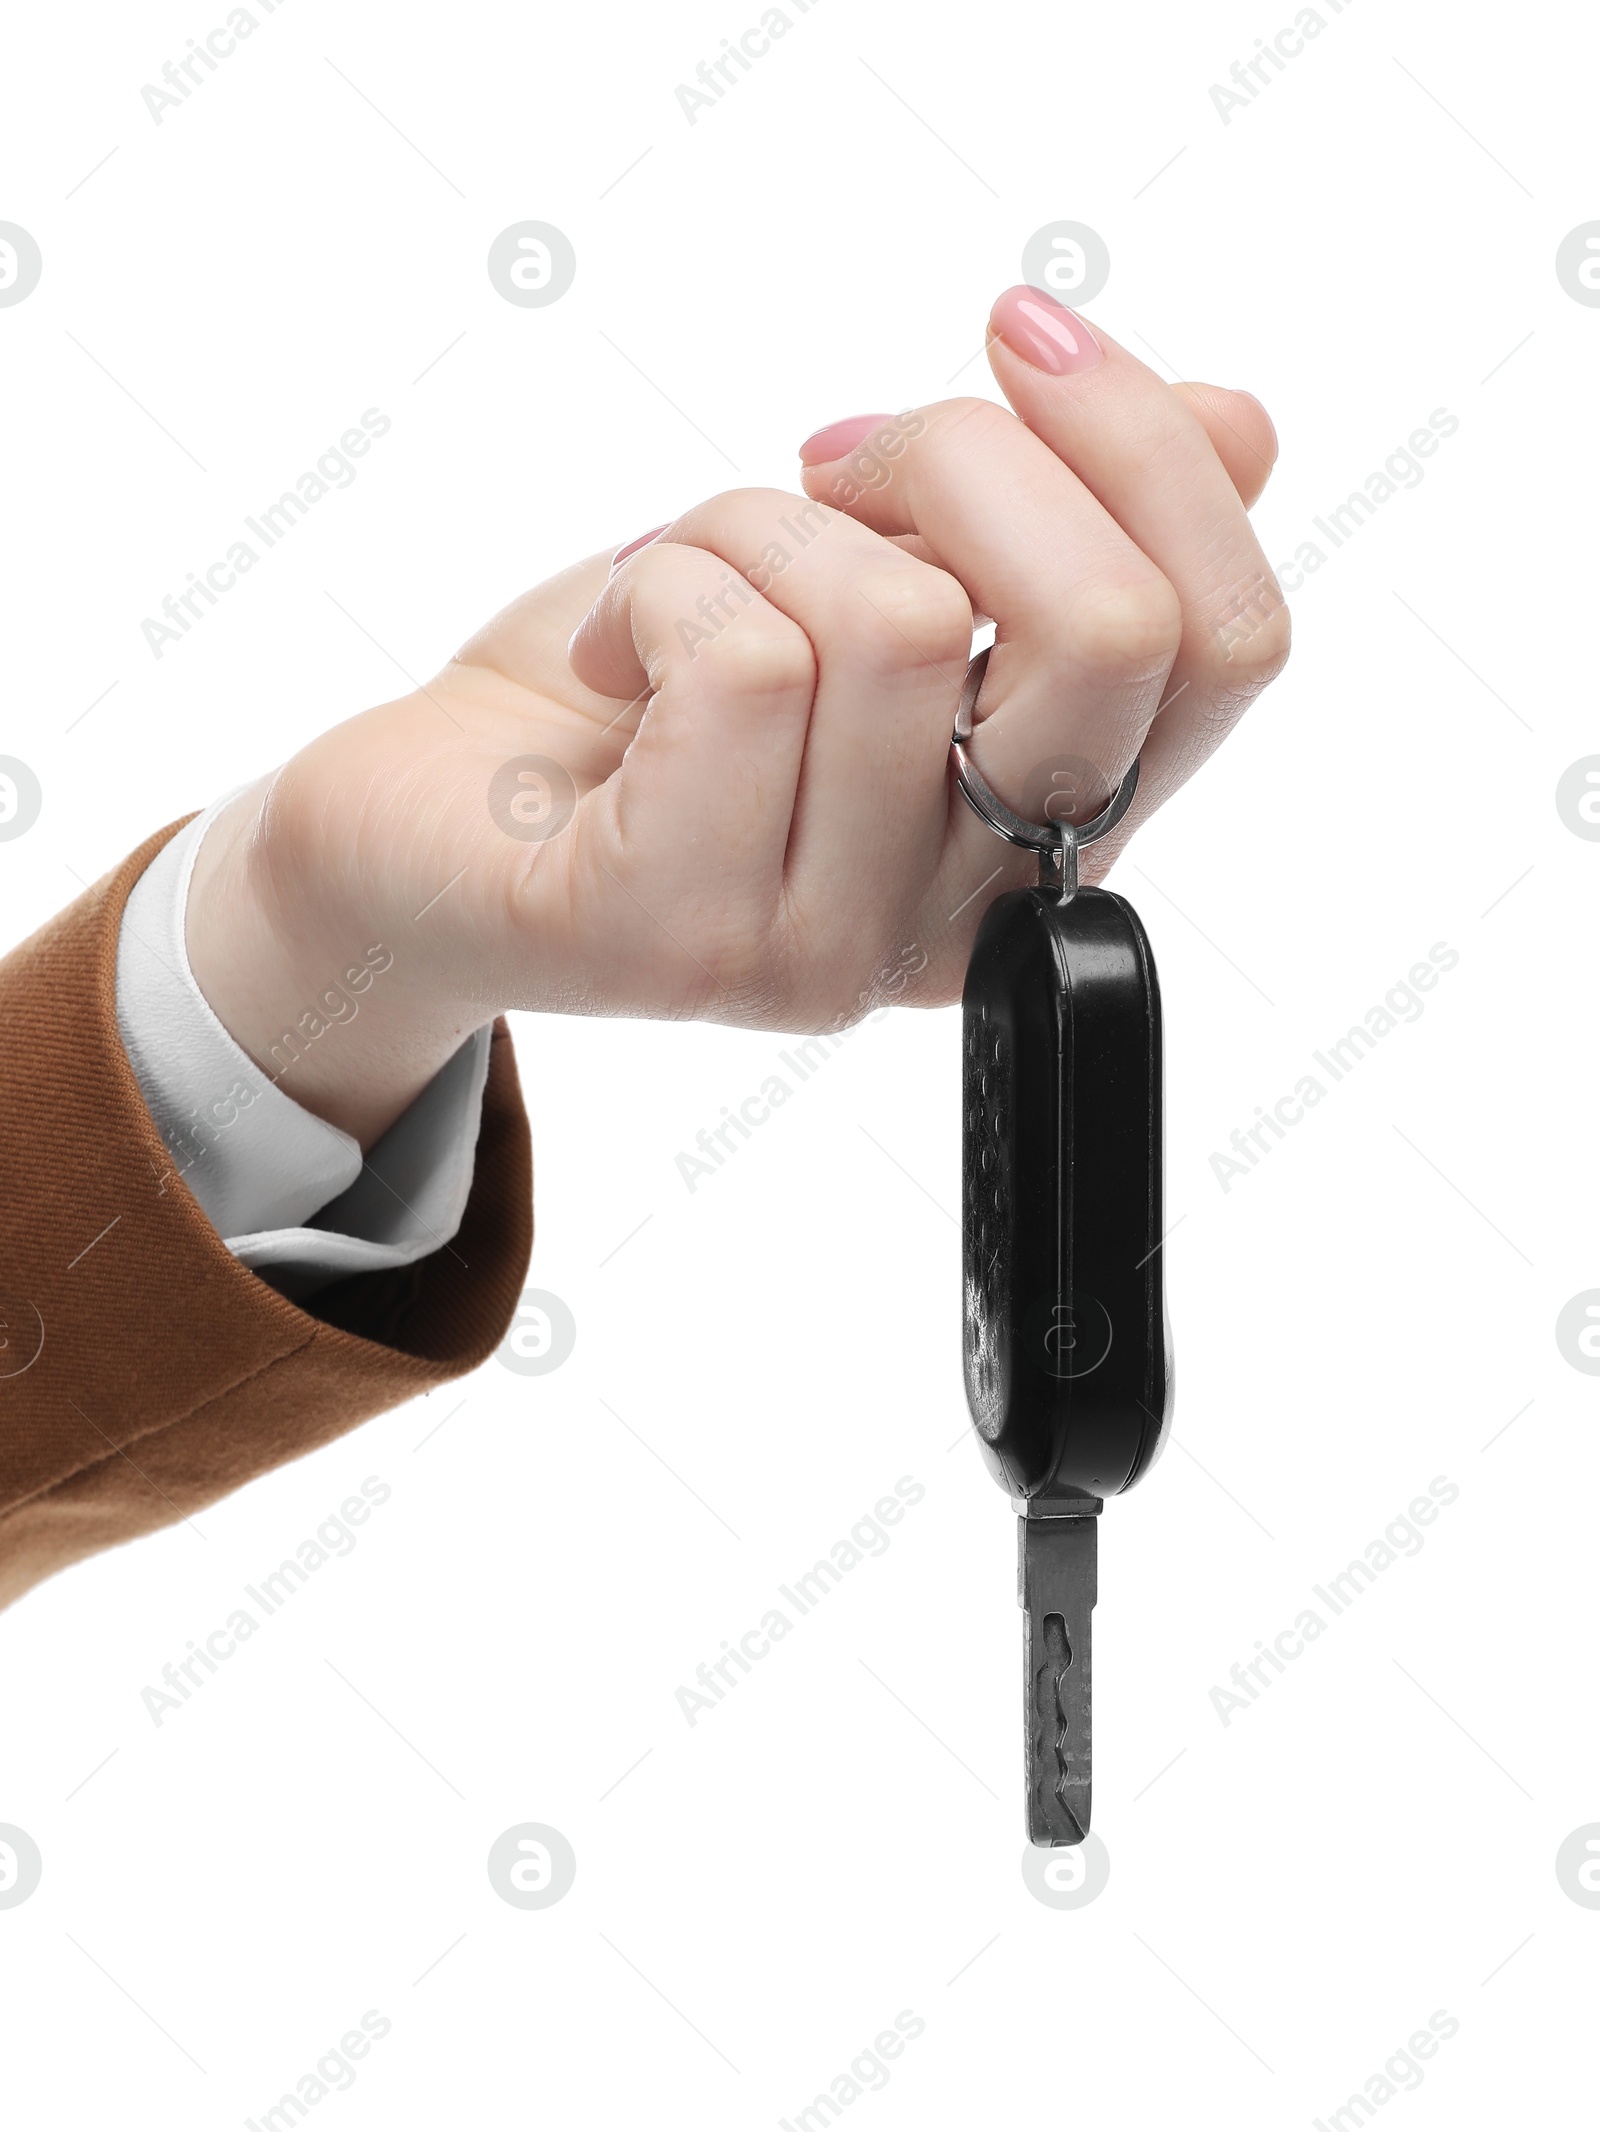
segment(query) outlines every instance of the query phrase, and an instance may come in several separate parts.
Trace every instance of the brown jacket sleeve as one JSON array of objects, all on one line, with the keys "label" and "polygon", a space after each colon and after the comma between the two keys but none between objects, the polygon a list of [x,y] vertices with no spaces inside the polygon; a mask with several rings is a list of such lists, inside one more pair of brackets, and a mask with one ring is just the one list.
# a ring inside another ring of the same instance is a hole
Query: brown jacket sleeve
[{"label": "brown jacket sleeve", "polygon": [[410,1267],[347,1279],[317,1293],[304,1309],[286,1300],[233,1257],[173,1168],[120,1042],[115,1001],[117,936],[127,895],[177,824],[160,833],[0,963],[0,1606],[73,1561],[186,1517],[260,1473],[320,1446],[359,1422],[476,1367],[493,1352],[512,1317],[530,1256],[532,1229],[530,1142],[508,1030],[494,1029],[474,1180],[461,1229],[452,1244]]}]

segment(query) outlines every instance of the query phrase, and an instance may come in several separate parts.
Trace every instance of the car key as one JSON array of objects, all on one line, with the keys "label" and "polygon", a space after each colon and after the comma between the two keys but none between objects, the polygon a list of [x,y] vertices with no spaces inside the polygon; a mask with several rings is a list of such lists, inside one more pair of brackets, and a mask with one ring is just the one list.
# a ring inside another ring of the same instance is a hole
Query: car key
[{"label": "car key", "polygon": [[968,1402],[985,1460],[1019,1515],[1019,1599],[1024,1612],[1025,1754],[1028,1837],[1040,1845],[1080,1844],[1089,1830],[1092,1783],[1092,1611],[1096,1601],[1098,1519],[1105,1498],[1128,1488],[1157,1456],[1169,1421],[1170,1375],[1160,1251],[1162,1236],[1161,1013],[1154,961],[1139,917],[1120,895],[1077,885],[1077,851],[1116,824],[1133,798],[1137,763],[1102,814],[1083,828],[1025,823],[987,789],[964,752],[985,661],[981,654],[969,674],[953,750],[964,796],[997,833],[1040,854],[1041,885],[1002,896],[984,917],[973,949],[963,999],[963,1133],[964,1354]]}]

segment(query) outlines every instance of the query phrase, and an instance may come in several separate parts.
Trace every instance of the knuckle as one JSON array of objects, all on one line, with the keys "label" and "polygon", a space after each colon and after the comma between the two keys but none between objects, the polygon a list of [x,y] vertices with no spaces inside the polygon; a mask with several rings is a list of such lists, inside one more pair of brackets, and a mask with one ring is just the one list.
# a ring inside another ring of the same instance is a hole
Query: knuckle
[{"label": "knuckle", "polygon": [[749,614],[725,629],[699,652],[719,691],[745,699],[781,701],[803,694],[808,700],[816,683],[815,659],[808,640],[799,628],[763,626]]},{"label": "knuckle", "polygon": [[853,581],[857,619],[851,631],[851,655],[877,672],[891,674],[966,661],[972,637],[972,609],[965,591],[951,575],[929,565],[859,573]]},{"label": "knuckle", "polygon": [[1182,638],[1182,616],[1177,594],[1165,577],[1153,572],[1144,577],[1119,584],[1105,584],[1079,596],[1065,622],[1066,651],[1074,667],[1097,681],[1113,683],[1132,681],[1165,672],[1176,658]]},{"label": "knuckle", "polygon": [[1283,669],[1290,655],[1292,628],[1288,605],[1274,580],[1259,580],[1231,603],[1212,633],[1209,664],[1214,681],[1221,689],[1234,694],[1255,694],[1268,685]]},{"label": "knuckle", "polygon": [[695,507],[683,517],[710,524],[730,522],[739,523],[751,516],[805,502],[803,497],[797,498],[775,488],[751,484],[720,492]]}]

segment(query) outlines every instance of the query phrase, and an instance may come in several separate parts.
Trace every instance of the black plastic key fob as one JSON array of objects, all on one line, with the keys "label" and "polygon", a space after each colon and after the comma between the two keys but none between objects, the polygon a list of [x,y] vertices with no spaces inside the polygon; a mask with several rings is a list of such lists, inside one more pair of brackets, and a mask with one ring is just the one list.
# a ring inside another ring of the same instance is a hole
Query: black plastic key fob
[{"label": "black plastic key fob", "polygon": [[985,1459],[1006,1492],[1042,1511],[1055,1499],[1107,1496],[1127,1488],[1148,1468],[1161,1444],[1169,1412],[1170,1374],[1162,1275],[1162,1179],[1161,1014],[1156,972],[1147,936],[1132,906],[1111,891],[1082,887],[1065,902],[1050,888],[1009,893],[990,907],[975,942],[964,992],[964,1349],[968,1400]]}]

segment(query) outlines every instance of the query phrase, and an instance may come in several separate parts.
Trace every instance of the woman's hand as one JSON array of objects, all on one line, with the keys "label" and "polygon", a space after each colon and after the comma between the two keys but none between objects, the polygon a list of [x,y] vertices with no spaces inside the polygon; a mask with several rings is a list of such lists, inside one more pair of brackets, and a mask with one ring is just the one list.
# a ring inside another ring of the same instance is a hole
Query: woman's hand
[{"label": "woman's hand", "polygon": [[1201,763],[1288,656],[1288,613],[1246,516],[1277,451],[1267,414],[1248,394],[1165,383],[1124,350],[1033,289],[1013,289],[994,306],[989,360],[1015,414],[977,398],[831,426],[802,448],[804,495],[750,488],[710,498],[616,559],[593,557],[513,602],[423,690],[339,725],[231,805],[202,846],[187,917],[192,967],[219,1017],[257,1061],[374,942],[395,958],[336,1045],[315,1045],[283,1084],[288,1094],[370,1144],[413,1099],[468,1031],[504,1008],[708,1019],[794,1031],[845,1025],[887,997],[932,1006],[957,998],[973,933],[990,900],[1031,877],[1032,861],[997,841],[953,791],[946,756],[977,614],[997,624],[972,750],[990,784],[1022,814],[1085,820],[1141,755],[1139,795],[1120,829],[1085,855],[1084,877],[1101,878],[1131,834]]}]

